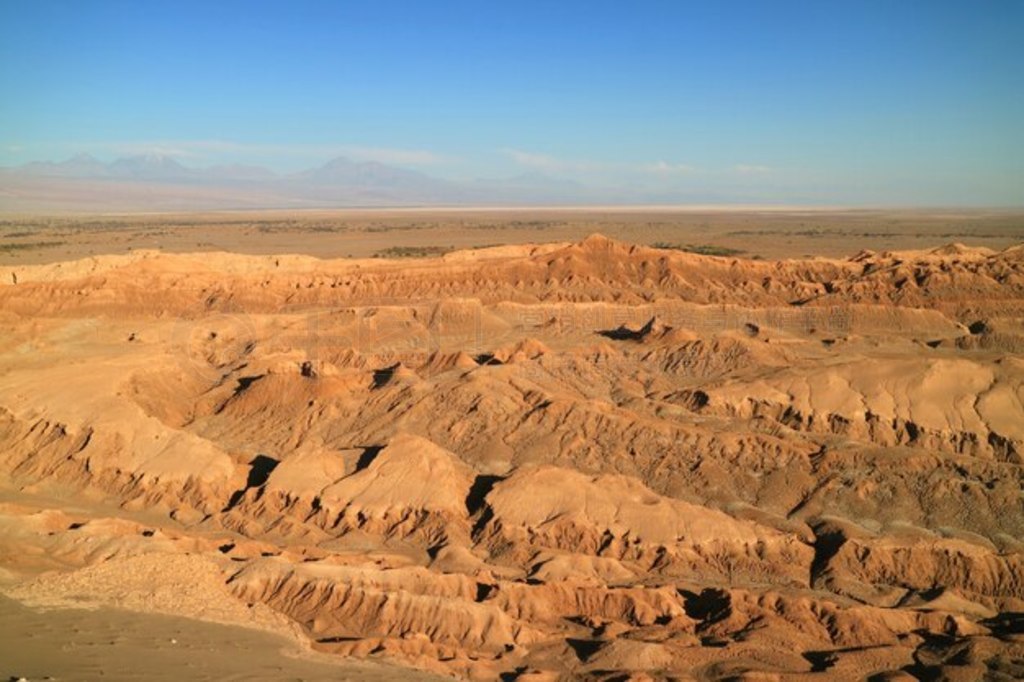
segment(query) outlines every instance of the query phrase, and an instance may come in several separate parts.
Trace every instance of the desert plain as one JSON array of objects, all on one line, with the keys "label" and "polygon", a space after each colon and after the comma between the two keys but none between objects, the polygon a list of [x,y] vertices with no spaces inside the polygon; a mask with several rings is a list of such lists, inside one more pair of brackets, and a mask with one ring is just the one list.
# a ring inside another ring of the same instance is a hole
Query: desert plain
[{"label": "desert plain", "polygon": [[1020,679],[1024,668],[1024,215],[1010,211],[707,209],[366,210],[80,216],[2,216],[0,235],[0,676],[63,679],[168,679],[847,680]]}]

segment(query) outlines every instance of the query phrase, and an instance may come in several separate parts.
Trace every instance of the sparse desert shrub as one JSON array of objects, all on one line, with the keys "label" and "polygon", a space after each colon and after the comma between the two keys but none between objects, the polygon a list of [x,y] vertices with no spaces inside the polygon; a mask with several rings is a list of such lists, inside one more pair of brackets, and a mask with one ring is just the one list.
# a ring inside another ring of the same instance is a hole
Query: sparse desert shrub
[{"label": "sparse desert shrub", "polygon": [[727,257],[743,254],[744,250],[721,246],[704,244],[700,245],[671,243],[669,242],[659,241],[652,244],[653,248],[676,250],[692,253],[699,255]]}]

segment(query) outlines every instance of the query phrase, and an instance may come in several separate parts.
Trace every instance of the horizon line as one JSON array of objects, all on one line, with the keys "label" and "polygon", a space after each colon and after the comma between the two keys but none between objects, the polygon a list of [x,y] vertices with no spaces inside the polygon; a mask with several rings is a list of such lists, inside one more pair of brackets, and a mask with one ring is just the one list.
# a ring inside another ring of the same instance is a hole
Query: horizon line
[{"label": "horizon line", "polygon": [[61,216],[102,216],[111,217],[225,215],[318,213],[322,214],[395,213],[465,213],[470,212],[517,213],[522,212],[583,213],[587,212],[638,213],[789,213],[859,213],[882,212],[905,213],[1003,213],[1011,215],[1024,212],[1024,206],[902,205],[741,204],[572,204],[500,205],[478,204],[310,207],[287,207],[162,210],[80,210],[8,211],[0,207],[0,216],[7,218]]}]

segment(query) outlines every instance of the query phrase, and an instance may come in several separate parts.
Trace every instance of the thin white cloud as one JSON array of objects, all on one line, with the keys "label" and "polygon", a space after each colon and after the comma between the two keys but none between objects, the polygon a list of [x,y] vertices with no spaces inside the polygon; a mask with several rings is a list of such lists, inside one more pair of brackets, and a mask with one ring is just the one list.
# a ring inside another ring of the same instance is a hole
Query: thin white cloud
[{"label": "thin white cloud", "polygon": [[609,169],[609,164],[604,164],[599,162],[558,158],[547,154],[511,149],[502,149],[501,152],[513,160],[516,164],[539,171],[554,173],[585,173],[596,172]]},{"label": "thin white cloud", "polygon": [[456,159],[427,150],[417,149],[375,147],[341,144],[330,145],[316,144],[254,144],[223,140],[152,140],[148,141],[115,141],[76,144],[75,148],[94,153],[120,155],[156,154],[197,162],[215,162],[226,156],[239,157],[283,157],[326,160],[340,156],[347,156],[353,159],[399,165],[420,166],[434,166],[454,163]]},{"label": "thin white cloud", "polygon": [[773,172],[774,169],[770,167],[762,165],[742,164],[738,164],[733,167],[733,171],[741,175],[760,175]]},{"label": "thin white cloud", "polygon": [[696,167],[686,164],[671,163],[663,160],[658,161],[644,166],[644,170],[655,174],[664,175],[691,174],[697,171]]},{"label": "thin white cloud", "polygon": [[697,168],[688,164],[674,163],[663,160],[644,163],[626,163],[560,158],[546,154],[513,149],[499,150],[518,165],[548,173],[577,174],[655,175],[662,176],[684,175],[698,172]]},{"label": "thin white cloud", "polygon": [[170,157],[177,159],[196,160],[206,158],[211,150],[207,148],[188,143],[158,142],[118,142],[102,146],[102,151],[120,156],[155,155]]},{"label": "thin white cloud", "polygon": [[514,149],[503,149],[502,152],[508,156],[515,162],[520,165],[537,168],[546,169],[560,167],[564,164],[553,157],[547,155],[522,151]]},{"label": "thin white cloud", "polygon": [[426,166],[427,165],[440,165],[453,162],[455,159],[426,150],[412,149],[383,148],[365,147],[341,147],[342,153],[363,160],[371,160],[389,164]]}]

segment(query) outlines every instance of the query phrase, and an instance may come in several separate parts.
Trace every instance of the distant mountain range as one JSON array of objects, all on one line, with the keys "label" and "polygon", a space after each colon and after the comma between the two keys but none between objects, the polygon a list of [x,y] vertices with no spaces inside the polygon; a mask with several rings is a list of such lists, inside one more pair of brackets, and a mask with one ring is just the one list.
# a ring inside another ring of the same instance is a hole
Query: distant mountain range
[{"label": "distant mountain range", "polygon": [[282,175],[258,166],[224,165],[199,168],[187,167],[170,156],[151,154],[128,157],[105,163],[88,154],[80,154],[60,162],[35,162],[15,167],[0,168],[0,210],[83,209],[108,210],[148,210],[369,206],[518,205],[577,204],[629,199],[609,195],[570,181],[550,178],[540,174],[528,174],[506,179],[453,182],[419,172],[372,161],[355,161],[341,156],[313,169]]}]

